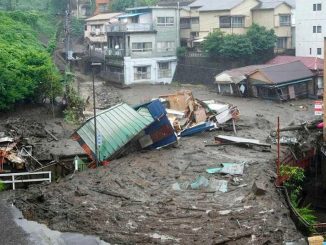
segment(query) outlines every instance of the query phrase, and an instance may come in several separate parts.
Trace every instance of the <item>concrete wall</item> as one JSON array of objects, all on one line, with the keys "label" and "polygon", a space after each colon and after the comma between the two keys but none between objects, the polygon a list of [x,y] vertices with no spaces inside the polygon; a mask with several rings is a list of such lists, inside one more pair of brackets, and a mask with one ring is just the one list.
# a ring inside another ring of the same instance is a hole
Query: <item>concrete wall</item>
[{"label": "concrete wall", "polygon": [[[304,56],[317,57],[324,58],[324,38],[326,35],[326,0],[297,0],[296,7],[296,56]],[[322,3],[322,11],[313,11],[313,5],[318,3]],[[313,27],[318,25],[322,26],[322,33],[313,33]],[[317,48],[321,48],[322,52],[321,55],[317,55]],[[311,48],[311,53],[309,52]]]}]

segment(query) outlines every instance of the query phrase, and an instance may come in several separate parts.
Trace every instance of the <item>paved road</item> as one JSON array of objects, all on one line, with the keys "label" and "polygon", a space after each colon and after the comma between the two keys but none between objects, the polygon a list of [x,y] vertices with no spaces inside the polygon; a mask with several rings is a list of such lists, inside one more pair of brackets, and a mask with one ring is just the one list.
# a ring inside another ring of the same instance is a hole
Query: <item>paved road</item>
[{"label": "paved road", "polygon": [[14,220],[14,217],[12,213],[12,208],[2,199],[0,199],[0,244],[13,245],[30,245],[29,239],[29,235],[25,233],[23,229],[19,226],[18,226]]}]

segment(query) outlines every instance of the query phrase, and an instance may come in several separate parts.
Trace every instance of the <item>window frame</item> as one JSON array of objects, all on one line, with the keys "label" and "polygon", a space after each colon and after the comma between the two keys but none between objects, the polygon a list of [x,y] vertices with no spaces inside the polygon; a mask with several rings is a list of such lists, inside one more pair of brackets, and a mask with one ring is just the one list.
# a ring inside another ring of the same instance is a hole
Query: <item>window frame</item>
[{"label": "window frame", "polygon": [[[132,53],[147,52],[152,52],[153,50],[153,43],[151,42],[133,42],[131,45],[131,51]],[[146,47],[146,44],[150,44],[150,47]],[[139,45],[139,47],[134,47],[135,45]]]},{"label": "window frame", "polygon": [[[282,14],[280,15],[279,16],[279,22],[280,26],[291,26],[291,15],[289,14]],[[287,18],[287,21],[282,21],[282,18]]]},{"label": "window frame", "polygon": [[[158,78],[171,78],[172,76],[171,62],[167,61],[166,62],[164,61],[165,62],[161,61],[163,62],[158,62]],[[163,68],[160,66],[164,65],[162,64],[167,65],[167,68]]]},{"label": "window frame", "polygon": [[[172,17],[168,16],[162,17],[164,16],[159,16],[158,18],[157,16],[156,23],[157,26],[168,27],[174,26],[175,22],[175,20],[173,16]],[[161,22],[161,21],[158,20],[163,20],[163,19],[165,20]],[[172,23],[171,21],[172,19]]]},{"label": "window frame", "polygon": [[[243,16],[231,16],[231,28],[244,28],[245,26],[245,17]],[[237,19],[242,21],[235,23],[235,21]]]},{"label": "window frame", "polygon": [[[322,55],[322,48],[317,48],[317,55]],[[319,51],[320,51],[320,52],[319,53]]]},{"label": "window frame", "polygon": [[[135,66],[134,69],[134,80],[138,81],[139,80],[146,80],[151,79],[151,66],[147,65],[143,65],[145,66]],[[143,71],[143,69],[146,69],[146,71]]]}]

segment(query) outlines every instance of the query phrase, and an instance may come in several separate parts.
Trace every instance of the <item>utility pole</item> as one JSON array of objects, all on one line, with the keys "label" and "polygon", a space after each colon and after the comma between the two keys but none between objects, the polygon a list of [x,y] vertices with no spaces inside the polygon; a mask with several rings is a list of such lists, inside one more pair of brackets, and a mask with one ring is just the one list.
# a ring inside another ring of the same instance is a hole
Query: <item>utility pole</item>
[{"label": "utility pole", "polygon": [[323,129],[323,135],[324,143],[326,143],[326,64],[325,60],[326,56],[326,36],[324,39],[324,62],[323,85],[323,124],[324,122]]}]

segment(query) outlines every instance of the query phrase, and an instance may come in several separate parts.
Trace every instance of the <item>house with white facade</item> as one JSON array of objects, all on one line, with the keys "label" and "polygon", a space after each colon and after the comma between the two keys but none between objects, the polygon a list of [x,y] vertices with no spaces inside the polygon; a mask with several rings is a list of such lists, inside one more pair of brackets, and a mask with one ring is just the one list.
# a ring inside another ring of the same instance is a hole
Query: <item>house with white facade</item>
[{"label": "house with white facade", "polygon": [[297,0],[296,19],[296,56],[303,56],[324,58],[324,38],[326,35],[326,0]]},{"label": "house with white facade", "polygon": [[108,24],[106,28],[107,34],[107,44],[108,48],[106,52],[104,70],[102,77],[109,81],[127,85],[138,83],[171,83],[177,64],[176,50],[179,45],[179,12],[177,8],[173,7],[163,7],[158,6],[154,7],[143,7],[127,9],[125,14],[118,16],[119,21],[116,23]]}]

